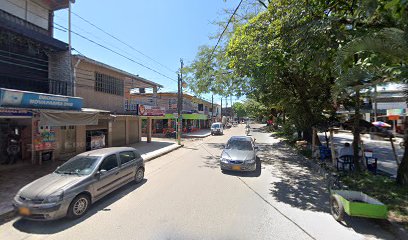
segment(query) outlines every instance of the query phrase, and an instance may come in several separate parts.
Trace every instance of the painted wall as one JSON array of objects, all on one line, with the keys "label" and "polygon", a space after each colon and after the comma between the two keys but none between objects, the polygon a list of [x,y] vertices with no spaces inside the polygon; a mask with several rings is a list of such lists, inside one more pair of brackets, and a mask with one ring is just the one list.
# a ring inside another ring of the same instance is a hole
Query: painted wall
[{"label": "painted wall", "polygon": [[0,3],[0,9],[1,9],[15,16],[25,20],[31,23],[44,29],[48,30],[49,26],[49,7],[43,4],[43,1],[25,0],[2,0]]}]

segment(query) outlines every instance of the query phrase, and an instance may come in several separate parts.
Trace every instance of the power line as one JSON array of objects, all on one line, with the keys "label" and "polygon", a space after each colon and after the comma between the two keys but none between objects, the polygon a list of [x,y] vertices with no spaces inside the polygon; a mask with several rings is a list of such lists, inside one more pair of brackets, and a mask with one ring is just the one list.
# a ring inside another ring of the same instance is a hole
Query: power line
[{"label": "power line", "polygon": [[[105,44],[118,50],[123,53],[128,54],[138,60],[140,60],[139,58],[134,55],[130,55],[129,53],[122,49],[109,42],[106,41],[100,37],[80,27],[75,24],[72,24],[73,27],[77,29],[88,35],[93,37],[97,39]],[[61,27],[66,29],[68,27],[62,26],[64,25],[59,24],[56,22],[54,22],[54,25]],[[55,29],[65,32],[67,32],[66,30],[59,28],[58,28],[54,26]],[[57,18],[62,19],[61,17],[56,16]]]},{"label": "power line", "polygon": [[228,26],[232,20],[233,16],[235,15],[243,1],[244,0],[241,0],[235,9],[233,13],[229,19],[221,34],[218,39],[218,40],[211,53],[206,65],[208,65],[208,64],[212,59],[214,53],[218,45],[221,40],[223,35],[227,29],[228,27]]},{"label": "power line", "polygon": [[177,80],[171,79],[173,78],[167,76],[162,73],[143,64],[127,56],[116,51],[97,42],[82,35],[72,30],[68,30],[68,29],[64,27],[65,30],[70,31],[74,34],[94,44],[118,55],[128,60],[141,66],[158,74],[166,78],[175,82],[177,82]]},{"label": "power line", "polygon": [[82,17],[76,13],[74,12],[71,13],[73,14],[82,20],[94,27],[111,37],[116,40],[130,48],[135,51],[153,61],[161,66],[165,68],[173,73],[177,71],[174,71],[170,69],[170,68],[162,64],[156,60],[140,51],[129,44],[125,42],[113,35],[104,30],[98,26],[94,24],[88,20]]}]

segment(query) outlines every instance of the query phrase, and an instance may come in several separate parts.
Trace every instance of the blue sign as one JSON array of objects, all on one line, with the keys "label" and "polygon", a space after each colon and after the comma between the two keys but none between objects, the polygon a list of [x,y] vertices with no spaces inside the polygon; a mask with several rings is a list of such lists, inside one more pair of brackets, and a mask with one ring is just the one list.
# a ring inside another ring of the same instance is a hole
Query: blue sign
[{"label": "blue sign", "polygon": [[46,94],[33,92],[15,90],[13,89],[8,89],[0,88],[0,106],[3,107],[26,108],[49,109],[72,110],[81,110],[83,103],[83,99],[78,97],[71,97],[59,95]]},{"label": "blue sign", "polygon": [[33,113],[29,111],[24,110],[10,109],[1,109],[0,107],[0,116],[11,117],[29,117],[33,116]]}]

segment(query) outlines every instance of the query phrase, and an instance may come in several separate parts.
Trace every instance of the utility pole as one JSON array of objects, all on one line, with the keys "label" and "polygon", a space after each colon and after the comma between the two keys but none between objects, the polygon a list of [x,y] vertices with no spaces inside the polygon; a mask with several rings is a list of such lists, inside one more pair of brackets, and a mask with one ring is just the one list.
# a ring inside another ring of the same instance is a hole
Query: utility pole
[{"label": "utility pole", "polygon": [[214,113],[213,115],[214,111],[213,97],[213,93],[212,95],[211,102],[211,109],[212,107],[211,116],[211,122],[213,122],[213,117]]},{"label": "utility pole", "polygon": [[182,115],[183,99],[182,92],[183,84],[182,77],[183,61],[184,60],[180,59],[181,66],[180,70],[180,74],[178,76],[178,124],[177,133],[178,145],[181,145],[182,125]]},{"label": "utility pole", "polygon": [[71,0],[69,0],[68,3],[68,49],[69,57],[70,65],[69,63],[70,68],[69,75],[70,79],[70,83],[72,83],[71,88],[71,94],[72,96],[76,96],[76,79],[73,79],[73,75],[72,56],[72,51],[71,32]]},{"label": "utility pole", "polygon": [[228,114],[228,109],[227,111],[228,105],[228,100],[226,95],[225,99],[226,105],[226,112],[227,110],[226,115]]},{"label": "utility pole", "polygon": [[221,99],[221,107],[220,116],[222,120],[222,106],[223,108],[222,101],[222,96]]},{"label": "utility pole", "polygon": [[232,95],[230,95],[231,111],[231,116],[232,122],[234,117],[233,110],[232,105],[233,107],[232,100]]}]

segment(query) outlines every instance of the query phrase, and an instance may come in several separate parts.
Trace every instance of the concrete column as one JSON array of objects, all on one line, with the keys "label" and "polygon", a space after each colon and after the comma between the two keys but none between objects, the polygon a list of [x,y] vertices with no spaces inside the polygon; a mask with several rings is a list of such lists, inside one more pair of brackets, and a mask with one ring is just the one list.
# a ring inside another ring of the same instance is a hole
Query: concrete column
[{"label": "concrete column", "polygon": [[113,146],[112,142],[114,141],[112,141],[113,135],[113,130],[112,126],[113,124],[113,120],[109,120],[108,125],[108,147],[112,147]]},{"label": "concrete column", "polygon": [[86,126],[84,125],[80,125],[82,126],[76,126],[76,154],[78,154],[86,151]]},{"label": "concrete column", "polygon": [[147,142],[149,143],[151,142],[152,134],[152,120],[149,116],[147,119]]},{"label": "concrete column", "polygon": [[125,127],[126,145],[129,145],[130,143],[130,122],[129,117],[126,117],[125,122]]},{"label": "concrete column", "polygon": [[138,135],[138,142],[141,142],[142,136],[142,118],[138,118],[137,120],[138,128],[137,127]]}]

